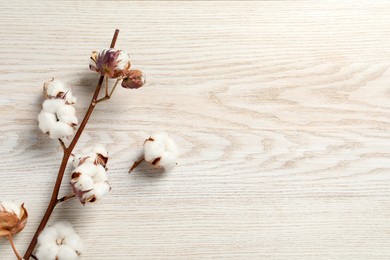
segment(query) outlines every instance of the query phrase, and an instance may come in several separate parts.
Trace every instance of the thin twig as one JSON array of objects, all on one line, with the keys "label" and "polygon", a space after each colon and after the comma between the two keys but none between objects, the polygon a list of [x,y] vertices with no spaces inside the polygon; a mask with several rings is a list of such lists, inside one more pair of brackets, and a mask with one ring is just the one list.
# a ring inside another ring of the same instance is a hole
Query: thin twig
[{"label": "thin twig", "polygon": [[116,87],[121,79],[117,79],[117,80],[114,85],[109,95],[109,97],[111,97]]},{"label": "thin twig", "polygon": [[105,86],[105,96],[108,96],[108,77],[106,77]]},{"label": "thin twig", "polygon": [[18,259],[21,260],[22,258],[20,254],[18,252],[13,242],[12,235],[10,234],[8,234],[8,239],[15,254]]},{"label": "thin twig", "polygon": [[131,168],[130,168],[128,173],[131,173],[143,160],[144,162],[144,158],[142,158],[138,160],[134,162],[134,163]]},{"label": "thin twig", "polygon": [[95,101],[95,104],[97,104],[103,101],[110,99],[118,83],[121,79],[117,79],[117,80],[114,85],[110,93],[104,97]]},{"label": "thin twig", "polygon": [[64,152],[66,152],[67,146],[66,148],[65,143],[61,140],[63,139],[58,138],[60,139],[58,139],[61,145],[61,147],[62,147]]},{"label": "thin twig", "polygon": [[75,195],[73,194],[69,194],[71,195],[67,195],[57,200],[56,204],[57,202],[57,204],[68,200],[75,197]]},{"label": "thin twig", "polygon": [[[70,144],[64,153],[55,184],[53,190],[51,198],[45,213],[35,233],[25,254],[23,259],[27,260],[29,259],[36,245],[38,237],[40,233],[45,227],[54,209],[57,204],[58,196],[62,181],[66,168],[69,159],[71,155],[73,150],[77,143],[91,115],[96,104],[95,103],[100,92],[101,88],[104,78],[104,76],[100,76],[99,80],[90,104],[84,118]],[[114,48],[120,30],[116,29],[111,44],[110,48]]]}]

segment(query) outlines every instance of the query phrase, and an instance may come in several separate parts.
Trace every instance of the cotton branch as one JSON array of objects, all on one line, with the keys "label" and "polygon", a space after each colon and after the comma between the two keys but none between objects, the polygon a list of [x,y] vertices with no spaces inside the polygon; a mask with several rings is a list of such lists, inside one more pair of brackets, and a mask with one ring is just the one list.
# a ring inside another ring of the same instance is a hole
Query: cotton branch
[{"label": "cotton branch", "polygon": [[[76,133],[68,147],[64,149],[64,153],[55,184],[52,194],[51,198],[46,211],[35,233],[25,254],[23,259],[28,260],[31,256],[37,243],[38,236],[45,227],[55,207],[58,203],[58,196],[60,188],[66,168],[69,159],[71,155],[73,150],[77,143],[92,113],[98,99],[97,99],[100,92],[103,81],[105,77],[104,76],[100,76],[99,80],[90,104],[82,122],[79,127]],[[118,28],[115,32],[111,42],[110,48],[114,48],[116,43],[119,32]],[[66,147],[63,144],[62,148]]]}]

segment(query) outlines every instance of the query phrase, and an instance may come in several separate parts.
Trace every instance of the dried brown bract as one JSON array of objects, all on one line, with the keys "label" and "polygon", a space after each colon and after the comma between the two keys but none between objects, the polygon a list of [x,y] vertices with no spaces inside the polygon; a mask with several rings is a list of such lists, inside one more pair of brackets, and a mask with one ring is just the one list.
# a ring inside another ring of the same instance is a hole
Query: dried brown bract
[{"label": "dried brown bract", "polygon": [[2,202],[0,205],[0,237],[8,237],[9,235],[13,236],[23,230],[27,222],[28,215],[27,211],[24,207],[24,204],[18,206],[17,204],[10,202]]}]

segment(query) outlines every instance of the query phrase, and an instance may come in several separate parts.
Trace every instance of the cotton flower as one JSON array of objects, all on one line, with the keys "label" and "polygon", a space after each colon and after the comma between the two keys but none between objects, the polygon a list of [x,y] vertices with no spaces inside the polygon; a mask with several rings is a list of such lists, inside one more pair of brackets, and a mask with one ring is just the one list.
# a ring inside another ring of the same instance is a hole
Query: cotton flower
[{"label": "cotton flower", "polygon": [[39,236],[35,256],[40,260],[77,260],[81,254],[83,250],[83,245],[79,235],[76,234],[73,228],[69,222],[62,221],[54,224],[54,225],[46,227]]},{"label": "cotton flower", "polygon": [[128,70],[130,71],[126,71],[125,74],[124,78],[121,84],[122,86],[122,87],[126,88],[137,89],[141,87],[146,83],[146,79],[145,76],[142,71],[138,70]]},{"label": "cotton flower", "polygon": [[163,168],[166,170],[172,169],[176,164],[177,155],[178,153],[176,145],[173,139],[169,137],[166,133],[157,133],[152,135],[147,139],[145,140],[144,145],[144,159],[155,167],[158,168]]},{"label": "cotton flower", "polygon": [[19,205],[15,203],[11,202],[4,201],[0,203],[0,237],[4,236],[13,235],[18,233],[23,230],[27,222],[28,214],[25,208],[24,209],[24,204]]},{"label": "cotton flower", "polygon": [[106,150],[103,146],[96,146],[91,148],[86,149],[82,155],[75,155],[74,159],[73,164],[75,168],[72,173],[71,178],[71,184],[73,192],[77,198],[79,198],[80,202],[84,204],[87,202],[94,202],[103,198],[111,189],[108,181],[106,165],[108,160],[108,154]]},{"label": "cotton flower", "polygon": [[124,72],[130,68],[131,64],[129,55],[125,52],[121,50],[117,50],[113,48],[104,49],[97,51],[92,52],[89,67],[90,69],[99,73],[103,76],[110,78],[115,78],[123,76]]},{"label": "cotton flower", "polygon": [[74,132],[75,127],[77,126],[78,122],[76,115],[76,111],[74,107],[76,100],[71,91],[65,87],[61,81],[52,79],[54,80],[49,81],[44,84],[44,95],[45,99],[42,105],[42,109],[38,116],[39,127],[43,133],[48,134],[52,139],[56,139],[71,136]]}]

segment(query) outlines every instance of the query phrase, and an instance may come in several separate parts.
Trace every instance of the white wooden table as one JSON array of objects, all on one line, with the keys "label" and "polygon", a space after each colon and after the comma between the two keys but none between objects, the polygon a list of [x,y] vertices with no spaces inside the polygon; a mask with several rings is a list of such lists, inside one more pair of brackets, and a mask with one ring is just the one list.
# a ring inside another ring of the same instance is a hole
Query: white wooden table
[{"label": "white wooden table", "polygon": [[[0,123],[0,198],[24,202],[30,213],[28,225],[15,239],[17,247],[24,252],[43,214],[49,199],[62,154],[59,144],[40,133],[37,124],[43,82],[54,76],[71,85],[78,99],[77,112],[82,119],[98,77],[87,69],[90,51],[108,46],[115,28],[122,29],[116,46],[131,53],[133,67],[142,69],[147,75],[147,86],[138,90],[118,89],[110,101],[98,105],[76,149],[95,143],[105,143],[113,156],[109,163],[112,192],[98,204],[83,206],[76,201],[69,201],[57,208],[50,223],[65,218],[72,223],[87,245],[82,259],[390,259],[390,3],[386,1],[327,1],[319,3],[300,1],[203,2],[47,1],[4,1],[0,2]],[[129,176],[127,171],[146,137],[155,130],[166,131],[174,137],[181,151],[177,167],[169,173],[156,172],[143,164]],[[7,241],[0,240],[0,259],[15,259]],[[67,174],[61,194],[69,192]]]}]

